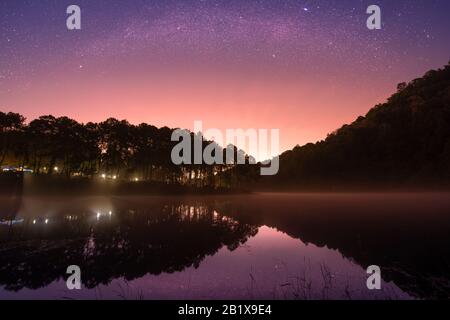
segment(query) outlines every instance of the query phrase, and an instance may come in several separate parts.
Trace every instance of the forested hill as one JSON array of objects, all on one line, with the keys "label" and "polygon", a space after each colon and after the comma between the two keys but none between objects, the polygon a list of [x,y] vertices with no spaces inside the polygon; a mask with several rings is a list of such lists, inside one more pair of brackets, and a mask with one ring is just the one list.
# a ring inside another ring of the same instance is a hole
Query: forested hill
[{"label": "forested hill", "polygon": [[392,186],[450,185],[450,63],[442,69],[429,71],[422,77],[407,83],[398,84],[398,91],[389,98],[386,103],[377,105],[364,116],[328,135],[326,139],[317,143],[299,146],[280,155],[280,170],[278,176],[265,178],[264,184],[275,186],[310,186],[338,188],[343,185]]}]

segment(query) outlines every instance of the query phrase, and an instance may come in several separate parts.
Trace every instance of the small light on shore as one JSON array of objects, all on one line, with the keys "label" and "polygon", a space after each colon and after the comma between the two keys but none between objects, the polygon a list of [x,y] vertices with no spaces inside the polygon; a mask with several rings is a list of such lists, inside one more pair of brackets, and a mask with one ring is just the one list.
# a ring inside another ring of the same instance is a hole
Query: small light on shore
[{"label": "small light on shore", "polygon": [[99,212],[97,212],[97,219],[98,221],[101,215],[101,213]]},{"label": "small light on shore", "polygon": [[106,179],[106,174],[101,174],[101,177],[104,179]]},{"label": "small light on shore", "polygon": [[59,169],[56,165],[54,168],[54,171],[58,171]]},{"label": "small light on shore", "polygon": [[112,178],[114,179],[112,180],[116,180],[117,178],[117,176],[115,174]]},{"label": "small light on shore", "polygon": [[45,224],[48,224],[49,220],[50,219],[45,219]]},{"label": "small light on shore", "polygon": [[34,224],[36,224],[36,220],[35,219],[31,222]]},{"label": "small light on shore", "polygon": [[133,180],[137,182],[138,180],[139,182],[139,177],[138,179],[137,177]]}]

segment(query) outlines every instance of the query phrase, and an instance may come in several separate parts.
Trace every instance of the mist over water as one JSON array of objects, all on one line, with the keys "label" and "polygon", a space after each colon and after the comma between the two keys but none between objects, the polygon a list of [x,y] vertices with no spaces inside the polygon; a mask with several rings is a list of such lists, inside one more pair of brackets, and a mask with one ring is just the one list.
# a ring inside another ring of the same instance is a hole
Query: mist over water
[{"label": "mist over water", "polygon": [[[0,299],[28,298],[89,299],[311,299],[401,299],[446,297],[449,293],[448,260],[450,197],[446,194],[260,194],[229,196],[197,196],[175,197],[163,196],[25,197],[1,199],[2,223],[0,227]],[[82,272],[83,290],[68,290],[65,283],[67,266],[79,265]],[[368,290],[366,267],[374,264],[381,266],[382,290]],[[13,215],[6,216],[7,210],[16,210]]]}]

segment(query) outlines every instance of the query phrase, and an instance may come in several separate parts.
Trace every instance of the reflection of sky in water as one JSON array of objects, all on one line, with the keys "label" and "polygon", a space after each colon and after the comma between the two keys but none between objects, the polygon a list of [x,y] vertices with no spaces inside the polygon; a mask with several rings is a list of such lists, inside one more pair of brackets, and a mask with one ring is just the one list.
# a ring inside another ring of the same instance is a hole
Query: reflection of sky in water
[{"label": "reflection of sky in water", "polygon": [[[267,227],[261,227],[257,235],[233,252],[225,248],[221,249],[217,255],[207,258],[198,269],[191,268],[180,274],[164,275],[159,278],[155,277],[146,277],[130,283],[131,288],[139,290],[143,287],[148,289],[142,290],[144,296],[188,299],[203,298],[207,299],[236,298],[276,299],[311,298],[347,298],[345,289],[348,285],[349,295],[353,298],[369,297],[376,298],[390,297],[395,298],[405,298],[409,297],[394,285],[383,283],[384,290],[380,292],[372,291],[371,295],[365,284],[367,276],[364,270],[343,257],[338,251],[331,250],[310,245],[306,246],[298,240],[293,239],[282,233]],[[329,290],[323,281],[331,275],[331,285]],[[312,289],[307,289],[310,281]]]},{"label": "reflection of sky in water", "polygon": [[[41,298],[100,299],[104,298],[189,299],[250,298],[275,299],[407,299],[412,297],[431,298],[448,296],[448,257],[450,194],[284,194],[255,194],[242,196],[196,197],[23,197],[16,202],[0,197],[1,220],[18,222],[0,225],[0,298]],[[71,264],[80,264],[86,288],[80,291],[67,291],[64,280],[66,267]],[[383,279],[381,291],[367,289],[365,268],[371,264],[380,265]]]},{"label": "reflection of sky in water", "polygon": [[251,238],[233,252],[223,246],[218,253],[203,260],[198,268],[190,267],[183,271],[170,274],[148,275],[129,282],[123,279],[115,279],[108,285],[100,285],[95,288],[70,291],[66,289],[65,282],[61,280],[55,281],[46,287],[37,290],[23,289],[18,292],[0,290],[0,298],[5,299],[24,298],[40,299],[44,298],[89,299],[115,298],[120,299],[234,299],[333,299],[364,298],[383,299],[387,298],[404,299],[411,298],[392,283],[382,282],[382,290],[368,290],[366,286],[367,275],[364,269],[345,258],[336,250],[303,244],[300,240],[292,238],[283,233],[271,228],[264,226],[259,228],[257,235]]}]

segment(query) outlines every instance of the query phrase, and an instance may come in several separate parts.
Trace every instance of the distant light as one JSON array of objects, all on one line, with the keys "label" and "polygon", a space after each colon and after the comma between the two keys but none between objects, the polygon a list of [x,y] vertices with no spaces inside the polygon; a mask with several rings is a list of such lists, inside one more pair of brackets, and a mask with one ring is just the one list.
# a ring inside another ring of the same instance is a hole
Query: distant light
[{"label": "distant light", "polygon": [[102,174],[101,177],[104,179],[106,179],[106,174]]},{"label": "distant light", "polygon": [[36,220],[35,219],[31,222],[34,224],[36,224]]},{"label": "distant light", "polygon": [[138,180],[139,182],[139,178],[138,178],[133,179],[137,182]]},{"label": "distant light", "polygon": [[58,171],[59,169],[56,165],[54,168],[54,171]]},{"label": "distant light", "polygon": [[117,177],[115,174],[112,178],[115,180]]},{"label": "distant light", "polygon": [[101,214],[100,212],[97,212],[97,220],[100,218]]},{"label": "distant light", "polygon": [[112,215],[112,211],[109,211],[109,215],[111,216]]},{"label": "distant light", "polygon": [[50,219],[45,219],[45,224],[48,224],[49,220]]},{"label": "distant light", "polygon": [[306,12],[310,11],[309,10],[309,9],[305,7],[302,9]]}]

